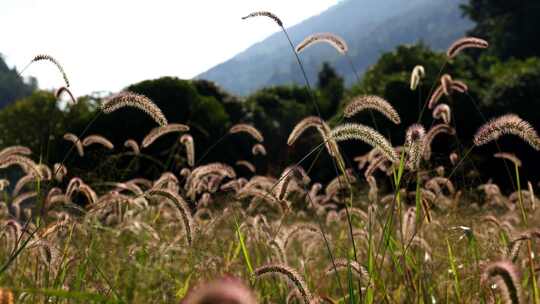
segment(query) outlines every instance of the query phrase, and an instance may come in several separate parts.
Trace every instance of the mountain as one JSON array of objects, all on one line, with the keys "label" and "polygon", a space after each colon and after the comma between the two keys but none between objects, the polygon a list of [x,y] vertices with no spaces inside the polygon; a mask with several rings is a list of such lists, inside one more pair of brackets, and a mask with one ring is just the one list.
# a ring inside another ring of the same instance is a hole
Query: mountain
[{"label": "mountain", "polygon": [[[312,17],[288,29],[293,44],[297,44],[310,34],[318,32],[331,32],[344,38],[349,47],[349,55],[359,76],[384,53],[393,50],[397,45],[414,43],[420,40],[435,49],[444,49],[454,40],[464,35],[466,31],[472,27],[472,22],[462,17],[462,13],[459,7],[466,0],[344,0],[317,16]],[[300,84],[304,83],[302,76],[291,49],[283,33],[279,31],[225,62],[220,64],[197,76],[196,78],[214,81],[227,90],[243,96],[263,87],[294,82]],[[330,62],[349,84],[357,79],[346,57],[340,55],[328,45],[319,44],[303,51],[300,55],[311,83],[315,84],[317,75],[324,61]]]},{"label": "mountain", "polygon": [[16,100],[27,96],[31,94],[37,87],[37,79],[30,77],[27,83],[20,77],[15,69],[10,69],[4,60],[0,53],[0,109]]}]

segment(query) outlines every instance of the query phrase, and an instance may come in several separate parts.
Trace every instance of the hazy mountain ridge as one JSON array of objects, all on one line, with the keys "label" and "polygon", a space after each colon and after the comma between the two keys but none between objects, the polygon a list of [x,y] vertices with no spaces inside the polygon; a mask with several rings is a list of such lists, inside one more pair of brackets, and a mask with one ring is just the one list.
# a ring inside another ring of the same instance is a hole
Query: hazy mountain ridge
[{"label": "hazy mountain ridge", "polygon": [[0,54],[0,109],[18,99],[28,96],[37,88],[37,81],[35,78],[31,77],[25,80],[19,76],[17,70],[14,68],[10,68],[6,63],[1,53]]},{"label": "hazy mountain ridge", "polygon": [[[382,53],[391,50],[400,44],[413,43],[421,40],[436,49],[444,49],[455,39],[463,35],[472,25],[470,21],[463,18],[459,5],[465,1],[459,0],[413,0],[409,1],[395,0],[350,0],[341,2],[322,13],[288,29],[289,33],[294,44],[298,43],[308,35],[317,32],[332,32],[341,36],[346,40],[350,48],[349,55],[360,75],[370,65],[374,63]],[[196,77],[214,81],[229,91],[243,95],[262,87],[293,82],[303,83],[303,79],[287,41],[281,32],[277,32],[225,62]],[[350,84],[355,78],[347,60],[326,45],[317,45],[304,51],[301,56],[311,82],[315,82],[317,72],[324,61],[329,61]]]}]

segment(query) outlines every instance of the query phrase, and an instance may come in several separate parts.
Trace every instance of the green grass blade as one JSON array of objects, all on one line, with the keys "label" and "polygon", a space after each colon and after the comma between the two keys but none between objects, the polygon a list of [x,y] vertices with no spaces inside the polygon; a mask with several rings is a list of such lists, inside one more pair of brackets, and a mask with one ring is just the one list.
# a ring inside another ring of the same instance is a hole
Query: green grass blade
[{"label": "green grass blade", "polygon": [[244,238],[239,226],[236,217],[235,220],[235,226],[236,232],[243,255],[245,261],[248,268],[249,273],[251,276],[254,272],[248,250],[247,249],[245,245]]}]

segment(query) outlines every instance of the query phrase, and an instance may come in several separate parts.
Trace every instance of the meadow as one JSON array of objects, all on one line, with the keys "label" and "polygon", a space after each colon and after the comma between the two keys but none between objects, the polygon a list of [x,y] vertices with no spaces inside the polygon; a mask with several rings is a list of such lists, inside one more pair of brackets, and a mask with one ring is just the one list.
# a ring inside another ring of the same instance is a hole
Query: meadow
[{"label": "meadow", "polygon": [[[412,303],[540,303],[540,261],[538,255],[540,244],[540,206],[531,181],[521,179],[521,169],[525,166],[510,148],[498,145],[499,138],[512,136],[527,144],[528,149],[540,151],[540,138],[532,125],[515,112],[488,118],[472,137],[473,146],[445,155],[445,166],[432,161],[432,141],[439,136],[456,137],[453,112],[444,99],[470,91],[467,84],[444,71],[456,58],[469,51],[489,48],[489,41],[467,36],[449,46],[434,87],[423,87],[431,93],[418,112],[418,121],[404,121],[390,100],[368,93],[355,96],[342,108],[339,121],[327,122],[320,116],[315,94],[310,95],[316,113],[297,122],[288,135],[286,149],[292,149],[308,133],[319,139],[300,161],[290,161],[277,175],[266,174],[249,159],[224,159],[219,162],[207,162],[207,151],[198,151],[189,123],[169,122],[157,104],[145,95],[124,91],[104,99],[91,123],[78,135],[67,131],[62,138],[71,147],[63,159],[76,155],[83,159],[89,149],[108,150],[112,155],[127,154],[134,159],[145,157],[145,150],[166,138],[175,138],[175,147],[165,159],[151,159],[159,164],[180,159],[181,168],[174,171],[163,170],[155,180],[144,176],[127,179],[88,182],[73,174],[65,162],[44,163],[42,154],[21,144],[0,150],[0,169],[18,173],[0,180],[0,304],[28,303]],[[126,137],[123,148],[116,146],[103,135],[88,133],[94,121],[109,115],[122,119],[123,108],[134,108],[156,123],[141,142]],[[500,170],[512,183],[513,191],[506,195],[495,182],[463,182],[460,169],[474,148],[486,145],[497,146]],[[256,12],[244,18],[268,18],[282,29],[291,46],[300,69],[304,71],[300,53],[317,43],[328,44],[347,57],[347,43],[331,33],[313,34],[294,47],[280,18],[268,12]],[[243,137],[253,157],[266,157],[265,134],[251,123],[234,124],[223,137]],[[56,97],[67,96],[71,103],[78,103],[71,92],[68,77],[58,59],[48,55],[37,55],[30,64],[45,61],[58,69],[66,84],[56,92]],[[335,178],[325,184],[314,181],[311,176],[319,169],[310,157],[324,154],[330,158]],[[399,127],[405,142],[393,144],[373,122],[376,115]],[[419,61],[410,74],[410,91],[422,88],[426,70]],[[345,141],[370,148],[368,153],[349,158],[340,147]],[[422,114],[431,112],[432,122],[428,129],[419,123]],[[309,92],[314,91],[304,73],[305,84]],[[369,113],[368,119],[358,120],[358,113]],[[218,149],[222,138],[216,138],[212,149]]]}]

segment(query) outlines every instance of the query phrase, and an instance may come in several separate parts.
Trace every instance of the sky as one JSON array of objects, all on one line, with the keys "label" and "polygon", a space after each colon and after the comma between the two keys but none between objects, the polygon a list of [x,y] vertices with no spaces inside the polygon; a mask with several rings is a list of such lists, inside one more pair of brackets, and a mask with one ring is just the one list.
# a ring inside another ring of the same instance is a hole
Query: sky
[{"label": "sky", "polygon": [[[97,91],[117,91],[133,83],[162,76],[176,76],[189,79],[230,58],[278,30],[277,25],[265,18],[256,18],[249,20],[241,20],[242,16],[254,11],[267,10],[279,16],[288,27],[316,14],[339,2],[336,0],[112,0],[0,0],[0,52],[9,65],[22,69],[36,54],[47,54],[57,59],[63,66],[70,80],[72,93],[79,96]],[[53,89],[63,85],[61,76],[53,65],[38,61],[25,70],[23,76],[33,76],[37,78],[41,88]]]}]

